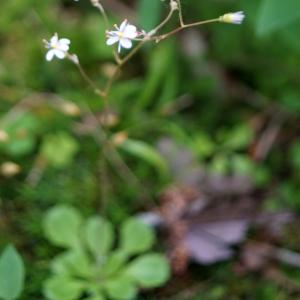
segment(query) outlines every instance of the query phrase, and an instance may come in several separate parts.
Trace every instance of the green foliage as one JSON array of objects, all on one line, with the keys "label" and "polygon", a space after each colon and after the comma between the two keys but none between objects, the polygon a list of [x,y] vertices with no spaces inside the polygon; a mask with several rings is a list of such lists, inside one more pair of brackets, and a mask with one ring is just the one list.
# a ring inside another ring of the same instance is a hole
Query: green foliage
[{"label": "green foliage", "polygon": [[162,282],[166,282],[169,276],[168,265],[164,257],[158,254],[148,254],[141,256],[130,262],[126,271],[125,270],[126,274],[136,281],[139,285],[147,288],[151,288],[159,286]]},{"label": "green foliage", "polygon": [[290,157],[292,166],[296,169],[294,170],[299,170],[300,168],[300,141],[298,140],[296,140],[293,144],[290,151]]},{"label": "green foliage", "polygon": [[10,245],[5,248],[2,253],[0,257],[0,298],[6,300],[13,300],[19,298],[20,295],[23,289],[25,273],[24,266],[22,259],[14,247]]},{"label": "green foliage", "polygon": [[[147,264],[147,252],[155,243],[153,231],[137,225],[130,217],[138,209],[148,207],[140,193],[155,199],[169,181],[166,163],[155,147],[161,137],[168,137],[188,147],[195,154],[204,174],[246,175],[253,179],[264,194],[270,195],[268,208],[300,211],[300,155],[298,123],[300,110],[299,71],[300,42],[299,38],[300,0],[181,1],[185,22],[209,19],[230,11],[245,10],[246,20],[242,27],[225,24],[210,24],[197,28],[184,30],[175,37],[147,45],[124,68],[114,85],[108,100],[110,110],[116,113],[116,124],[105,131],[108,135],[127,130],[130,138],[115,149],[120,159],[108,152],[103,169],[98,163],[102,158],[102,145],[95,143],[95,137],[101,129],[83,111],[77,119],[66,115],[59,107],[60,97],[86,105],[100,120],[103,110],[102,100],[84,82],[74,66],[66,60],[46,63],[42,39],[48,39],[54,32],[71,39],[71,52],[77,54],[87,74],[98,84],[104,83],[109,75],[113,53],[105,42],[105,21],[89,1],[29,0],[12,0],[1,3],[0,33],[1,37],[0,54],[0,144],[1,162],[14,161],[23,169],[19,176],[5,179],[1,176],[0,188],[1,208],[5,212],[1,225],[1,242],[15,241],[25,251],[29,266],[27,285],[22,295],[23,300],[42,299],[40,288],[45,276],[45,265],[51,260],[52,277],[45,284],[45,298],[65,300],[75,298],[88,291],[87,299],[93,300],[134,298],[140,289],[139,280],[151,288],[156,278],[164,278],[164,269],[155,270]],[[253,278],[237,278],[223,264],[216,267],[196,268],[187,275],[197,282],[201,282],[199,293],[190,299],[280,299],[290,299],[288,292]],[[111,24],[119,23],[126,17],[141,29],[150,30],[166,15],[169,1],[153,0],[119,1],[130,10],[108,11]],[[268,141],[264,135],[274,124],[279,126],[279,132],[264,160],[256,162],[253,154],[258,143]],[[65,205],[71,204],[87,215],[99,208],[99,200],[104,194],[107,207],[107,218],[114,223],[124,221],[118,229],[118,239],[114,226],[105,219],[97,216],[84,220],[79,213]],[[54,245],[66,249],[53,259],[53,248],[42,242],[41,216],[46,208],[56,203],[63,204],[65,209],[53,210],[44,223],[45,235]],[[161,34],[179,25],[175,14],[170,24],[162,29]],[[121,164],[129,166],[136,180],[126,175]],[[150,293],[145,293],[145,299],[157,299]],[[16,282],[10,292],[18,292]],[[9,138],[1,140],[2,130]],[[294,234],[295,249],[300,249]],[[127,11],[137,13],[126,16]]]},{"label": "green foliage", "polygon": [[142,160],[143,160],[152,165],[157,169],[160,174],[160,175],[165,176],[167,173],[167,164],[158,151],[146,143],[145,142],[131,139],[126,139],[119,147],[123,150],[132,155]]},{"label": "green foliage", "polygon": [[138,8],[139,24],[144,30],[148,31],[154,28],[159,21],[162,8],[162,6],[160,0],[155,0],[151,1],[147,0],[140,0],[138,3]]},{"label": "green foliage", "polygon": [[71,278],[60,276],[55,276],[57,277],[53,277],[46,281],[44,289],[44,293],[46,298],[48,299],[67,300],[78,299],[83,291],[84,289],[84,284],[79,281],[70,279]]},{"label": "green foliage", "polygon": [[17,113],[17,117],[5,120],[3,128],[8,134],[8,142],[6,143],[0,144],[0,150],[3,149],[7,153],[13,157],[17,156],[23,156],[28,154],[32,152],[35,146],[36,142],[36,135],[39,129],[40,124],[40,120],[33,114],[25,111],[21,111]]},{"label": "green foliage", "polygon": [[72,247],[76,248],[78,246],[80,239],[78,233],[82,221],[81,217],[79,213],[76,209],[66,206],[60,206],[54,208],[48,212],[47,216],[44,223],[44,228],[46,237],[55,245],[65,247]]},{"label": "green foliage", "polygon": [[67,166],[71,163],[75,155],[78,150],[79,146],[75,139],[71,137],[68,133],[60,132],[60,133],[45,135],[40,151],[43,158],[45,158],[49,165],[60,168]]},{"label": "green foliage", "polygon": [[257,26],[257,30],[259,34],[266,34],[285,27],[290,24],[300,19],[300,5],[298,0],[288,0],[284,1],[276,0],[266,0],[262,1],[258,16]]},{"label": "green foliage", "polygon": [[125,221],[122,225],[120,229],[120,244],[121,250],[129,255],[133,255],[142,253],[149,249],[153,246],[154,240],[154,234],[152,230],[147,226],[135,219],[132,218]]},{"label": "green foliage", "polygon": [[[107,221],[99,217],[95,217],[93,218],[89,218],[86,224],[85,230],[84,234],[86,238],[86,242],[90,250],[96,258],[99,256],[106,256],[107,252],[111,250],[114,240],[113,241],[114,234],[112,225]],[[100,237],[99,232],[103,233]]]},{"label": "green foliage", "polygon": [[169,266],[165,257],[159,253],[143,254],[152,248],[154,241],[154,231],[133,217],[121,224],[119,245],[116,250],[112,250],[116,237],[112,225],[106,220],[98,216],[91,217],[84,221],[77,210],[71,207],[63,206],[56,206],[47,212],[44,222],[45,236],[55,245],[67,248],[67,250],[52,260],[51,267],[53,274],[44,284],[44,295],[50,300],[71,300],[79,299],[83,292],[87,293],[93,299],[107,299],[126,300],[135,299],[139,288],[154,288],[162,285],[169,279]]}]

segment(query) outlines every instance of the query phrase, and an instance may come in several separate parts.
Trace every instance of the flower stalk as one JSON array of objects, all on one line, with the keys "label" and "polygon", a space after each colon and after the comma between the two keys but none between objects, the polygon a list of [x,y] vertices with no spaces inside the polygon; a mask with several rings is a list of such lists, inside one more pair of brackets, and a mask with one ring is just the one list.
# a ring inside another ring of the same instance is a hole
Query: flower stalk
[{"label": "flower stalk", "polygon": [[[76,54],[70,54],[68,53],[70,42],[67,38],[59,39],[56,33],[49,41],[45,41],[45,46],[48,50],[46,58],[49,62],[54,56],[60,59],[67,58],[75,64],[83,78],[93,89],[96,94],[102,97],[105,104],[106,110],[108,110],[108,96],[115,80],[123,67],[140,49],[146,42],[152,41],[159,42],[185,29],[211,23],[218,22],[236,24],[241,24],[245,17],[244,13],[241,11],[225,14],[217,18],[185,24],[182,9],[181,0],[169,0],[169,12],[165,18],[153,29],[148,32],[148,33],[142,30],[138,31],[136,26],[132,25],[125,19],[120,26],[114,25],[114,30],[107,30],[110,26],[107,14],[100,0],[90,0],[92,5],[99,10],[106,24],[106,35],[107,39],[106,44],[110,46],[117,44],[117,51],[113,50],[114,58],[117,66],[112,74],[103,88],[98,88],[96,84],[87,74],[82,67]],[[167,24],[168,24],[175,11],[178,11],[179,27],[176,28],[166,33],[158,35],[156,34]],[[127,49],[131,49],[125,56],[121,57],[120,55],[122,48]],[[134,42],[138,42],[138,45],[133,46]]]}]

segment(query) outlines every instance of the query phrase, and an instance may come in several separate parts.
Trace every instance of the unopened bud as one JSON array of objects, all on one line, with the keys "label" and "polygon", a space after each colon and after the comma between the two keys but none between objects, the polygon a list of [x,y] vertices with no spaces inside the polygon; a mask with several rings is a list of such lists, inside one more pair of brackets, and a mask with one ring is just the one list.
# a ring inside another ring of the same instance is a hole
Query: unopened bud
[{"label": "unopened bud", "polygon": [[21,167],[17,164],[13,162],[8,161],[3,163],[0,166],[0,171],[3,176],[8,177],[12,177],[17,174],[21,171]]},{"label": "unopened bud", "polygon": [[112,136],[112,143],[116,146],[120,145],[125,141],[128,139],[128,133],[124,131],[122,131],[117,133]]},{"label": "unopened bud", "polygon": [[177,1],[173,0],[171,0],[170,3],[171,10],[178,10],[178,5]]},{"label": "unopened bud", "polygon": [[9,137],[6,131],[2,130],[0,130],[0,143],[3,143],[8,141]]},{"label": "unopened bud", "polygon": [[67,115],[72,116],[76,116],[80,115],[80,111],[79,107],[75,104],[71,102],[65,102],[60,105],[60,107],[61,111]]},{"label": "unopened bud", "polygon": [[98,6],[99,4],[99,0],[91,0],[92,5],[94,6]]},{"label": "unopened bud", "polygon": [[116,113],[109,111],[102,114],[98,117],[101,124],[106,127],[112,127],[119,123],[119,117]]}]

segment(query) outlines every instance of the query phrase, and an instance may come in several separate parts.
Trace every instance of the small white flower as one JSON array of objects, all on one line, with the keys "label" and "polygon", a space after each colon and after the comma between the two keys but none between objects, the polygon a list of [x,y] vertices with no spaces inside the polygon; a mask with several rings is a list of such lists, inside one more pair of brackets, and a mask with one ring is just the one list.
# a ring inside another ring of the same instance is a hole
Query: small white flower
[{"label": "small white flower", "polygon": [[218,19],[221,21],[221,22],[237,24],[241,24],[243,21],[245,17],[244,12],[242,11],[237,11],[239,12],[229,13],[225,14]]},{"label": "small white flower", "polygon": [[65,57],[69,49],[70,41],[70,40],[65,38],[59,39],[57,34],[56,32],[52,38],[51,38],[49,42],[45,40],[44,39],[45,47],[50,50],[46,53],[46,59],[47,61],[51,61],[53,58],[55,56],[60,59],[66,58]]},{"label": "small white flower", "polygon": [[118,52],[120,53],[122,47],[128,49],[132,47],[132,39],[136,38],[138,35],[137,29],[134,25],[129,24],[127,20],[124,20],[120,26],[115,25],[116,31],[107,31],[107,39],[108,37],[106,44],[110,46],[118,42],[119,43],[118,48]]}]

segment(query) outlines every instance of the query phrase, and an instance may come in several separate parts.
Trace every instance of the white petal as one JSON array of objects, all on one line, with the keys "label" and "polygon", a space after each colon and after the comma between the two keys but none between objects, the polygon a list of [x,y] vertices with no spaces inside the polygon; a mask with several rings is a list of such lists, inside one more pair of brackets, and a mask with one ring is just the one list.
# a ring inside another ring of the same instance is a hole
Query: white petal
[{"label": "white petal", "polygon": [[129,22],[125,19],[120,26],[120,31],[123,32],[125,31],[123,30],[125,30],[128,23]]},{"label": "white petal", "polygon": [[46,55],[46,59],[47,61],[51,61],[53,58],[55,50],[52,49],[48,51]]},{"label": "white petal", "polygon": [[109,31],[108,34],[110,36],[119,36],[119,31]]},{"label": "white petal", "polygon": [[66,56],[65,52],[58,49],[54,49],[54,53],[57,58],[61,59],[65,58],[65,54]]},{"label": "white petal", "polygon": [[58,41],[58,37],[56,33],[50,40],[50,44],[56,44]]},{"label": "white petal", "polygon": [[61,43],[59,40],[59,43],[57,47],[58,49],[63,51],[66,52],[69,50],[69,45],[64,43]]},{"label": "white petal", "polygon": [[111,38],[110,36],[106,42],[106,44],[110,46],[111,45],[112,45],[117,42],[119,41],[119,37],[115,36],[112,36]]},{"label": "white petal", "polygon": [[71,42],[70,40],[66,38],[63,38],[59,40],[59,43],[61,43],[69,45]]},{"label": "white petal", "polygon": [[127,25],[124,31],[124,36],[127,38],[133,39],[137,37],[138,33],[137,34],[137,29],[136,27],[132,25],[128,25],[128,27]]},{"label": "white petal", "polygon": [[132,47],[132,41],[130,39],[122,38],[121,40],[120,38],[120,43],[122,47],[128,49]]}]

